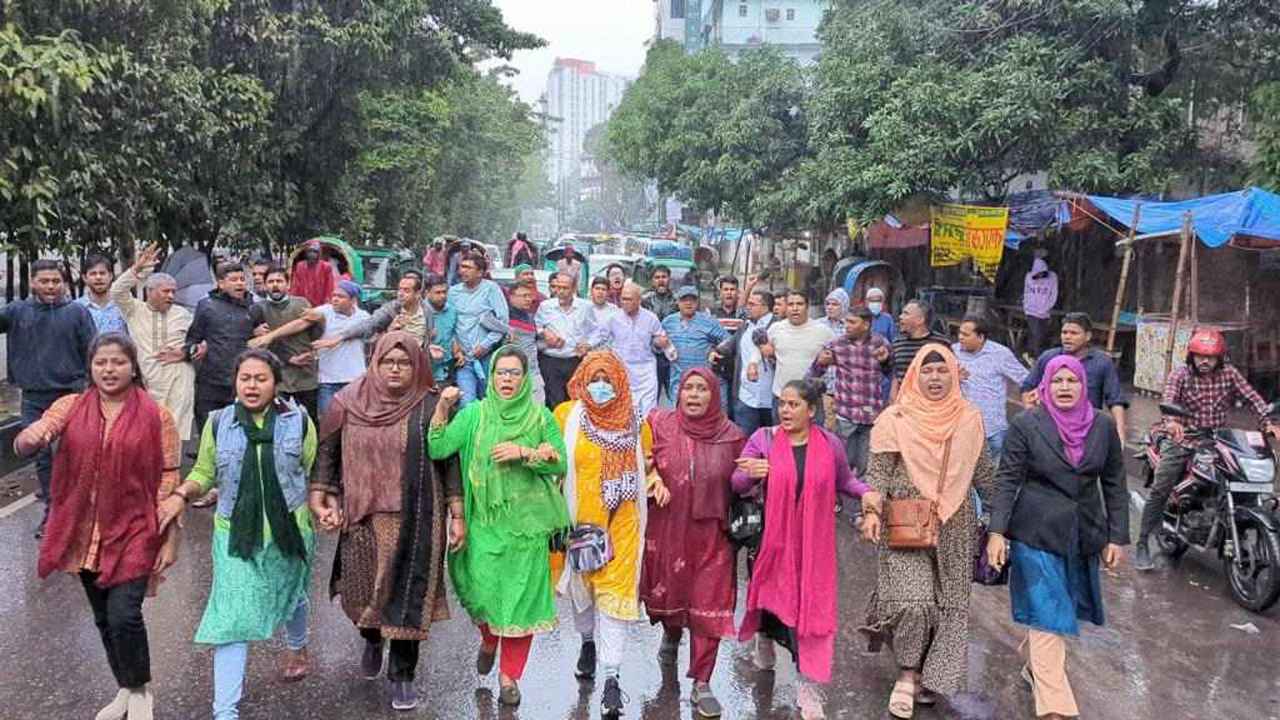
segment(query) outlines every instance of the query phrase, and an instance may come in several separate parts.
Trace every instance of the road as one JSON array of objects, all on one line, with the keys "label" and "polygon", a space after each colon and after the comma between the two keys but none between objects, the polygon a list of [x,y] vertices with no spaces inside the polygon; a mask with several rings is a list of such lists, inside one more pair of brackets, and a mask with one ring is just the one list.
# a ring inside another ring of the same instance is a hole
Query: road
[{"label": "road", "polygon": [[[1092,720],[1164,720],[1213,717],[1234,720],[1280,718],[1280,676],[1275,672],[1280,630],[1276,612],[1254,617],[1230,603],[1216,562],[1192,553],[1175,569],[1140,576],[1126,565],[1104,580],[1109,625],[1088,629],[1069,645],[1069,665],[1083,717]],[[338,608],[323,598],[335,540],[323,540],[312,595],[312,674],[301,683],[287,684],[275,679],[279,641],[253,648],[242,716],[247,719],[298,720],[381,718],[580,720],[598,716],[599,686],[581,685],[571,676],[578,644],[566,612],[559,630],[536,640],[523,689],[524,703],[517,712],[496,709],[496,678],[477,679],[472,668],[478,639],[456,603],[452,620],[439,624],[423,652],[417,683],[424,702],[415,713],[401,714],[388,709],[384,684],[358,678],[360,640]],[[41,583],[34,575],[36,505],[25,505],[0,517],[0,571],[7,580],[0,596],[0,650],[5,680],[0,685],[0,716],[6,720],[88,720],[115,692],[82,590],[75,579],[61,574]],[[210,718],[211,653],[190,643],[210,584],[209,511],[191,511],[181,560],[156,598],[146,603],[158,719]],[[1007,593],[1001,589],[974,589],[969,690],[932,710],[920,709],[916,718],[1008,719],[1033,717],[1031,693],[1017,676],[1019,632],[1010,620]],[[839,533],[841,623],[834,680],[828,691],[828,715],[833,718],[888,718],[885,706],[894,674],[890,655],[865,656],[855,632],[873,576],[874,557],[844,522]],[[729,719],[780,720],[793,717],[793,671],[782,653],[776,675],[753,670],[747,647],[726,641],[712,683]],[[661,671],[655,659],[659,633],[646,624],[634,626],[622,677],[628,698],[627,717],[660,720],[692,717],[684,670],[688,648],[682,648],[679,673]],[[1247,622],[1259,629],[1254,635],[1229,626]]]}]

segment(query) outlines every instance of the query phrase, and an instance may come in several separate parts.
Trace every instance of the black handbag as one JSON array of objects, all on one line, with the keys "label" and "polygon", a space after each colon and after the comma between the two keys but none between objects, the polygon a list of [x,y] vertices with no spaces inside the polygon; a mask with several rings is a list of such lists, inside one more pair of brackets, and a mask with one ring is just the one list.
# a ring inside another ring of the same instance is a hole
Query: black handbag
[{"label": "black handbag", "polygon": [[[738,548],[758,549],[764,530],[764,502],[753,497],[741,496],[733,499],[730,504],[728,534],[729,538]],[[766,428],[767,444],[772,445],[772,432]],[[764,484],[762,481],[760,497],[763,497]]]}]

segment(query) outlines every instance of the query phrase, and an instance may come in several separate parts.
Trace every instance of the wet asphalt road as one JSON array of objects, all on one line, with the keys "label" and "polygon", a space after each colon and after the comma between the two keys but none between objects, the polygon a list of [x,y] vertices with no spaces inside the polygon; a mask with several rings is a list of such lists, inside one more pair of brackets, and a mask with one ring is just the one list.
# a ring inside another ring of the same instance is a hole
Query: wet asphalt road
[{"label": "wet asphalt road", "polygon": [[[1235,607],[1227,596],[1217,563],[1192,552],[1178,568],[1140,577],[1126,565],[1105,580],[1108,626],[1091,628],[1069,643],[1069,666],[1083,718],[1117,720],[1204,718],[1243,720],[1280,718],[1280,624],[1276,611],[1257,617]],[[564,611],[560,629],[536,640],[522,689],[525,701],[517,712],[497,709],[495,676],[478,680],[472,668],[479,638],[455,603],[453,619],[438,625],[423,651],[417,684],[424,703],[412,713],[389,710],[383,682],[358,678],[360,640],[337,606],[327,603],[324,592],[335,543],[331,536],[323,540],[312,595],[312,674],[300,683],[284,684],[275,675],[279,641],[253,647],[242,718],[259,720],[314,720],[374,718],[573,720],[598,717],[599,686],[581,685],[571,676],[579,642]],[[89,720],[115,691],[82,590],[75,579],[61,574],[42,583],[35,577],[33,529],[38,520],[38,505],[31,505],[0,519],[0,668],[0,717],[4,720]],[[210,718],[211,653],[190,643],[210,584],[209,511],[191,511],[181,560],[155,599],[146,602],[158,719]],[[915,717],[981,719],[1032,718],[1031,693],[1017,676],[1020,632],[1010,621],[1007,594],[1003,589],[975,588],[969,691]],[[844,522],[839,533],[842,625],[827,706],[829,718],[888,718],[885,706],[894,674],[890,655],[865,656],[854,632],[869,591],[873,557]],[[726,641],[711,685],[724,705],[726,718],[772,720],[794,717],[793,669],[782,652],[776,674],[755,672],[746,647]],[[693,717],[684,672],[688,649],[686,641],[677,672],[660,670],[655,658],[660,633],[646,624],[635,625],[622,676],[629,702],[626,717],[662,720]],[[1228,626],[1252,622],[1260,632],[1251,635]]]}]

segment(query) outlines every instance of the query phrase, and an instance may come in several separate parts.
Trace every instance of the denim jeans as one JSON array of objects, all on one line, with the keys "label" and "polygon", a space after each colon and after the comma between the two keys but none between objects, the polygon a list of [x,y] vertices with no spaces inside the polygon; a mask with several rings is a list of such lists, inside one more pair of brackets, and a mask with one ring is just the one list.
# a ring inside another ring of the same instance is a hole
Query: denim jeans
[{"label": "denim jeans", "polygon": [[[319,385],[317,393],[317,405],[320,416],[323,416],[326,411],[329,404],[337,393],[345,387],[349,383],[323,383]],[[314,419],[318,422],[320,418],[318,417]]]},{"label": "denim jeans", "polygon": [[773,425],[773,408],[754,408],[747,405],[740,400],[735,403],[734,421],[748,438],[759,428]]},{"label": "denim jeans", "polygon": [[[71,390],[46,390],[34,391],[22,390],[21,395],[21,423],[24,428],[39,420],[52,404],[58,399],[72,392]],[[36,453],[35,462],[38,484],[37,497],[45,504],[45,517],[47,518],[49,506],[51,502],[50,493],[53,460],[52,447],[47,447]]]},{"label": "denim jeans", "polygon": [[[242,697],[248,654],[248,642],[239,642],[215,646],[214,651],[214,687],[213,720],[239,720],[238,705]],[[291,618],[285,623],[286,645],[291,651],[306,648],[308,638],[307,627],[309,604],[305,596],[297,605]]]},{"label": "denim jeans", "polygon": [[484,397],[486,385],[486,379],[477,367],[477,361],[469,361],[457,370],[456,380],[461,394],[459,405],[461,407]]},{"label": "denim jeans", "polygon": [[1003,454],[1003,448],[1007,431],[1002,430],[987,436],[986,441],[987,450],[993,463],[998,467]]}]

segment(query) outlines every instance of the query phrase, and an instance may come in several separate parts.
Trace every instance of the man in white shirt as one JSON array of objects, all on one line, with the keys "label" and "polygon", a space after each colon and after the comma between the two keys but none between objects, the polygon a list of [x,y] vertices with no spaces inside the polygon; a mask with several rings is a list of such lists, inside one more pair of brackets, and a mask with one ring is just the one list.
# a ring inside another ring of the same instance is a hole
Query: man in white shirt
[{"label": "man in white shirt", "polygon": [[634,405],[642,417],[657,405],[659,387],[655,351],[664,351],[671,345],[661,323],[653,312],[641,307],[642,288],[627,280],[620,291],[621,312],[610,315],[607,321],[593,331],[589,342],[595,349],[608,345],[626,365],[629,376]]},{"label": "man in white shirt", "polygon": [[[772,390],[775,412],[782,389],[789,381],[805,379],[809,369],[827,342],[835,338],[835,334],[826,323],[809,318],[808,298],[802,290],[790,289],[786,295],[787,318],[785,322],[775,322],[767,331],[768,342],[761,350],[763,357],[773,359],[775,368]],[[819,407],[814,421],[821,425],[823,408]]]},{"label": "man in white shirt", "polygon": [[551,277],[550,286],[553,296],[541,303],[535,316],[535,323],[540,337],[539,365],[543,379],[547,406],[553,409],[567,399],[567,383],[577,368],[587,342],[586,315],[591,304],[576,295],[574,278],[564,272],[558,272]]},{"label": "man in white shirt", "polygon": [[312,344],[318,354],[318,377],[317,408],[319,416],[323,416],[333,397],[349,383],[363,375],[366,369],[363,337],[343,338],[344,333],[371,316],[359,307],[360,286],[349,280],[341,280],[331,295],[329,303],[305,310],[301,316],[264,335],[251,339],[249,345],[256,347],[267,347],[273,341],[302,332],[314,326],[322,327],[323,335]]},{"label": "man in white shirt", "polygon": [[736,373],[737,381],[733,419],[748,437],[757,429],[773,424],[773,389],[774,369],[772,364],[764,361],[759,347],[767,342],[767,330],[775,322],[771,310],[774,300],[771,292],[761,290],[749,293],[746,304],[747,319],[730,340],[728,346],[721,344],[723,350],[737,353]]}]

